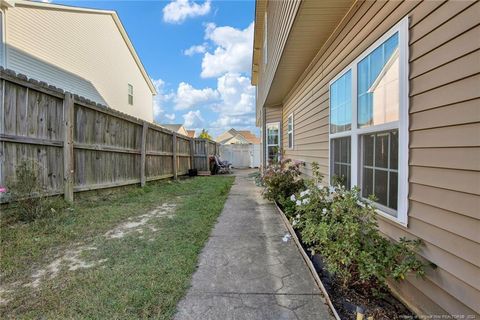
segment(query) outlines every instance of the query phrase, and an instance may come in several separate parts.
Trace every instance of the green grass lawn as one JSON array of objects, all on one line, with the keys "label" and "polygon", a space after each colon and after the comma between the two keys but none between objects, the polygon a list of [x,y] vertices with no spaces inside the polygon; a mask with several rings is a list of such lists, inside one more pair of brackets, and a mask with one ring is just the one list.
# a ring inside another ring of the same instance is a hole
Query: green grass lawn
[{"label": "green grass lawn", "polygon": [[233,181],[233,177],[197,177],[176,182],[166,181],[149,184],[145,188],[131,187],[118,189],[110,193],[82,195],[72,206],[53,213],[50,217],[26,224],[1,222],[0,294],[0,318],[53,318],[128,319],[147,318],[170,319],[174,315],[177,302],[183,297],[196,266],[198,256],[223,206]]}]

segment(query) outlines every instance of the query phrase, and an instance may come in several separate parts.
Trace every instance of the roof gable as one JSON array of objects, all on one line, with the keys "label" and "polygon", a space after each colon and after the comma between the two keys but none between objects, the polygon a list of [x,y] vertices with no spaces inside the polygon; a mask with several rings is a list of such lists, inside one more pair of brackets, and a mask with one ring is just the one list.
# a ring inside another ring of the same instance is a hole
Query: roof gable
[{"label": "roof gable", "polygon": [[13,7],[17,6],[22,7],[28,7],[51,10],[64,11],[71,11],[84,13],[97,14],[110,15],[114,21],[124,41],[136,63],[145,81],[154,95],[158,94],[152,81],[145,69],[137,53],[118,15],[115,11],[85,8],[41,2],[21,0],[1,0],[1,7]]}]

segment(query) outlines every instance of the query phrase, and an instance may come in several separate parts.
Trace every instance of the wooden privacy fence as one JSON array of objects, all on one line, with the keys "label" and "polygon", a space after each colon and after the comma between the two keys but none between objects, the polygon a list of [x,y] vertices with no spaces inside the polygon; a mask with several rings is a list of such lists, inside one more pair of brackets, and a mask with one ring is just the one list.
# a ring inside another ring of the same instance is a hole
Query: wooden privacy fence
[{"label": "wooden privacy fence", "polygon": [[44,83],[33,80],[9,70],[0,69],[0,143],[0,187],[15,177],[16,166],[25,160],[34,160],[38,165],[40,181],[49,194],[64,194],[67,200],[73,200],[73,192],[105,188],[139,183],[143,186],[148,181],[174,177],[186,174],[189,169],[208,170],[208,159],[210,155],[218,154],[218,145],[210,140],[189,138],[152,123],[147,122],[95,103]]}]

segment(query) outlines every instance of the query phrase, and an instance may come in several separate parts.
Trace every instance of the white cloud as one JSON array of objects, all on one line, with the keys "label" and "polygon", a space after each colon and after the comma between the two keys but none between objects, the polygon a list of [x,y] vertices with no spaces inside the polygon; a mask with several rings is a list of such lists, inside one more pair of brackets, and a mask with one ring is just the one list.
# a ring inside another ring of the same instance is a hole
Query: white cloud
[{"label": "white cloud", "polygon": [[193,56],[194,54],[205,53],[207,48],[206,49],[206,45],[194,45],[189,48],[183,51],[184,55],[189,56]]},{"label": "white cloud", "polygon": [[205,39],[209,40],[216,46],[213,53],[205,52],[202,62],[202,69],[201,76],[204,78],[220,76],[228,72],[233,72],[237,73],[246,72],[250,70],[252,56],[254,24],[252,23],[244,30],[234,28],[229,26],[218,27],[212,23],[207,24],[205,32]]},{"label": "white cloud", "polygon": [[175,114],[173,113],[169,114],[167,113],[163,116],[166,116],[164,117],[170,121],[176,120],[175,119]]},{"label": "white cloud", "polygon": [[199,4],[193,1],[189,0],[174,0],[163,8],[163,21],[170,23],[182,23],[188,18],[205,15],[209,13],[211,9],[211,0],[206,0],[203,4]]},{"label": "white cloud", "polygon": [[192,111],[192,110],[187,113],[183,115],[184,121],[184,126],[189,129],[199,129],[203,127],[205,123],[205,121],[202,116],[200,110]]},{"label": "white cloud", "polygon": [[[200,45],[194,45],[183,51],[184,55],[191,56],[195,54],[203,54],[201,78],[217,78],[217,86],[199,89],[186,82],[180,82],[172,100],[175,110],[187,110],[188,112],[182,115],[185,127],[198,129],[205,128],[213,135],[217,135],[233,127],[242,130],[258,131],[255,127],[255,88],[250,85],[250,79],[246,74],[250,72],[252,54],[254,22],[244,29],[238,29],[228,26],[219,27],[212,23],[207,24],[205,28],[205,42]],[[208,118],[204,116],[201,112],[209,112]]]},{"label": "white cloud", "polygon": [[183,110],[214,102],[214,101],[218,100],[219,96],[218,92],[215,90],[210,88],[200,89],[196,89],[191,85],[185,82],[181,82],[178,87],[175,99],[175,109],[179,110]]},{"label": "white cloud", "polygon": [[154,97],[153,104],[153,108],[154,118],[160,118],[160,122],[164,121],[161,119],[165,112],[164,105],[168,102],[173,100],[175,95],[173,92],[167,92],[165,89],[165,82],[161,79],[152,79],[152,81],[156,89],[157,93],[158,94]]},{"label": "white cloud", "polygon": [[184,82],[180,83],[173,101],[175,101],[175,109],[182,110],[204,106],[208,106],[217,116],[216,120],[206,123],[199,110],[189,112],[183,115],[185,122],[185,126],[189,128],[200,128],[205,124],[212,133],[219,133],[232,127],[252,130],[255,125],[255,88],[250,85],[250,79],[238,73],[226,73],[217,79],[217,88],[196,89],[189,84]]},{"label": "white cloud", "polygon": [[248,126],[255,126],[255,88],[250,85],[250,80],[249,78],[236,73],[228,73],[217,79],[217,88],[221,99],[221,103],[215,105],[214,109],[219,115],[217,119],[213,124],[216,127],[225,129],[229,129],[229,127]]}]

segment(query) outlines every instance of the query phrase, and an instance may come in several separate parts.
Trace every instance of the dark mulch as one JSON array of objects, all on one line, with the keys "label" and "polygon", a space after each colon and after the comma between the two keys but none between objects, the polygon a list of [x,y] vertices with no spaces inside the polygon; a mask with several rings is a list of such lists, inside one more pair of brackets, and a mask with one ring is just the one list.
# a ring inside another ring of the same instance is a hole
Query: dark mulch
[{"label": "dark mulch", "polygon": [[[302,242],[302,246],[309,256],[324,286],[327,291],[334,306],[341,319],[355,319],[358,306],[365,312],[365,319],[371,315],[375,320],[415,319],[415,315],[404,305],[399,301],[386,289],[382,290],[380,295],[377,297],[359,291],[353,288],[343,289],[333,276],[327,271],[324,265],[320,254],[315,254],[313,257]],[[296,231],[297,236],[301,243],[301,235]]]}]

